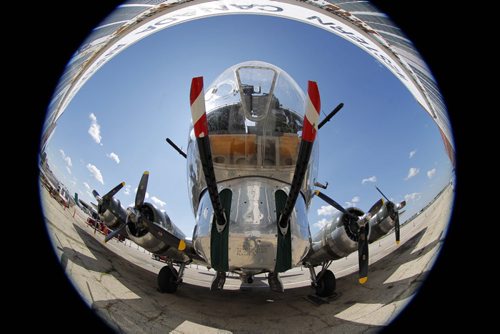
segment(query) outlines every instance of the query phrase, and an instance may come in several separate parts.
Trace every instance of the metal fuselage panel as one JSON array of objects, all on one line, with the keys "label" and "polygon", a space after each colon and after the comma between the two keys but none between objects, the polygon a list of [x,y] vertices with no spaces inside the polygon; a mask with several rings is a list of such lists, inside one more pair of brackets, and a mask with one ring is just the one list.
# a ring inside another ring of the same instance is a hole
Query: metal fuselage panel
[{"label": "metal fuselage panel", "polygon": [[[251,61],[234,65],[220,74],[204,93],[211,158],[219,193],[224,189],[232,191],[228,233],[227,257],[229,270],[252,274],[260,272],[275,270],[277,259],[278,233],[278,214],[276,208],[276,191],[281,190],[288,194],[293,181],[301,143],[303,121],[306,110],[306,98],[299,85],[283,70],[271,64],[259,61]],[[213,213],[194,132],[191,126],[187,148],[188,190],[197,224],[193,236],[193,244],[198,254],[210,264],[211,248]],[[317,174],[318,156],[318,142],[316,139],[312,153],[298,199],[290,219],[291,255],[288,246],[284,251],[280,248],[280,257],[285,251],[287,260],[291,257],[292,266],[300,263],[310,249],[310,235],[307,217],[307,210],[313,195],[314,180]],[[213,253],[226,255],[225,249],[214,249]]]},{"label": "metal fuselage panel", "polygon": [[[285,183],[259,177],[245,177],[219,183],[219,191],[226,188],[233,192],[229,222],[229,241],[228,254],[230,271],[241,271],[248,274],[253,274],[266,271],[274,271],[277,251],[277,237],[278,233],[275,197],[275,192],[280,189],[288,193],[290,187]],[[290,220],[290,224],[292,243],[292,262],[294,266],[299,264],[308,252],[310,247],[310,238],[306,207],[304,199],[300,195]],[[197,224],[193,238],[193,243],[197,253],[210,264],[210,233],[213,220],[213,210],[208,193],[204,192],[201,197],[200,203],[196,217]]]},{"label": "metal fuselage panel", "polygon": [[[240,166],[232,164],[225,164],[214,162],[214,172],[218,183],[244,178],[257,177],[261,178],[262,182],[275,181],[289,185],[292,183],[294,173],[296,165],[288,166],[261,167],[257,166]],[[192,206],[194,215],[196,216],[201,202],[201,194],[205,191],[207,186],[204,176],[198,149],[192,127],[188,141],[187,156],[188,193]],[[301,190],[307,209],[311,202],[313,195],[313,188],[318,172],[319,148],[319,140],[317,139],[314,144],[313,149]],[[219,192],[223,189],[224,188],[219,188]]]}]

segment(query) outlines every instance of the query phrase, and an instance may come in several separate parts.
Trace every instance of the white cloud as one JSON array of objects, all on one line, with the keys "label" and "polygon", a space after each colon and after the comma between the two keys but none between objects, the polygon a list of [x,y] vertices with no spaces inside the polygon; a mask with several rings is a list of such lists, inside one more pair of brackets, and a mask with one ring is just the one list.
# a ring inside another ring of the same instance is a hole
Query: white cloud
[{"label": "white cloud", "polygon": [[67,166],[66,165],[66,169],[70,175],[72,174],[71,169]]},{"label": "white cloud", "polygon": [[126,195],[130,195],[130,190],[131,186],[130,185],[126,185],[124,190],[124,194]]},{"label": "white cloud", "polygon": [[322,229],[329,221],[328,219],[324,218],[318,221],[319,222],[312,224],[315,226],[319,228],[320,229]]},{"label": "white cloud", "polygon": [[410,159],[416,154],[417,150],[414,150],[410,152],[409,155],[409,159]]},{"label": "white cloud", "polygon": [[362,182],[362,184],[364,184],[368,182],[372,182],[373,183],[377,182],[377,180],[376,176],[371,176],[371,177],[363,179]]},{"label": "white cloud", "polygon": [[91,188],[87,182],[83,182],[83,183],[87,190],[91,190]]},{"label": "white cloud", "polygon": [[407,203],[411,201],[418,201],[421,197],[421,193],[414,192],[416,193],[406,194],[404,197]]},{"label": "white cloud", "polygon": [[153,197],[152,195],[151,200],[153,203],[163,207],[166,203],[158,198],[154,196]]},{"label": "white cloud", "polygon": [[324,205],[326,206],[321,206],[320,209],[317,210],[317,214],[320,216],[330,216],[337,212],[338,212],[338,210],[332,206],[328,205]]},{"label": "white cloud", "polygon": [[408,179],[412,178],[418,174],[420,170],[418,169],[420,168],[412,167],[409,169],[408,176],[404,179],[406,180],[410,180]]},{"label": "white cloud", "polygon": [[434,176],[436,172],[436,168],[434,168],[428,171],[427,172],[427,177],[430,179],[432,179]]},{"label": "white cloud", "polygon": [[63,159],[68,167],[72,167],[72,162],[70,157],[66,155],[64,151],[61,148],[59,151],[61,154],[63,158]]},{"label": "white cloud", "polygon": [[355,196],[355,198],[354,196],[350,202],[349,201],[345,202],[347,206],[352,207],[356,206],[356,202],[357,204],[360,200],[360,197],[359,196]]},{"label": "white cloud", "polygon": [[86,166],[89,171],[94,177],[94,178],[102,184],[104,184],[103,177],[100,171],[96,166],[89,163]]},{"label": "white cloud", "polygon": [[120,160],[117,154],[113,152],[109,153],[111,154],[106,154],[107,157],[113,160],[118,164],[120,163]]},{"label": "white cloud", "polygon": [[100,133],[100,126],[97,122],[97,118],[96,117],[92,112],[89,116],[91,123],[90,127],[88,130],[88,132],[95,142],[102,145],[101,142],[102,137]]}]

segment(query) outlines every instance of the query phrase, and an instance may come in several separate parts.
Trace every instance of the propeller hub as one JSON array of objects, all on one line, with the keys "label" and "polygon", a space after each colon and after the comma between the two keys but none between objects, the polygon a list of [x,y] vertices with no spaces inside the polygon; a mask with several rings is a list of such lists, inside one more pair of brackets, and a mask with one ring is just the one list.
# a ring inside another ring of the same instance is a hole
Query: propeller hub
[{"label": "propeller hub", "polygon": [[361,210],[354,208],[347,209],[348,214],[344,215],[343,222],[344,227],[347,234],[350,239],[357,242],[359,237],[359,230],[365,227],[369,227],[367,224],[368,220],[364,219],[365,215]]},{"label": "propeller hub", "polygon": [[139,220],[140,216],[140,211],[135,208],[130,207],[128,208],[127,209],[127,215],[128,221],[132,222],[136,224]]}]

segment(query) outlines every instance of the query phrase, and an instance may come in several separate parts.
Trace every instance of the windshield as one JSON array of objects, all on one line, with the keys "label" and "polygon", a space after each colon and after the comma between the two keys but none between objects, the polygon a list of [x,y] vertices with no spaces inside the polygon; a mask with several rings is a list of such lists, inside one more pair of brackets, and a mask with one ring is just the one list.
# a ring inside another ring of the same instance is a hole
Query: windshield
[{"label": "windshield", "polygon": [[245,165],[269,167],[276,166],[295,166],[300,140],[304,110],[304,96],[300,88],[286,72],[273,65],[262,62],[247,62],[233,66],[221,74],[207,90],[205,97],[212,152],[215,164],[234,165]]}]

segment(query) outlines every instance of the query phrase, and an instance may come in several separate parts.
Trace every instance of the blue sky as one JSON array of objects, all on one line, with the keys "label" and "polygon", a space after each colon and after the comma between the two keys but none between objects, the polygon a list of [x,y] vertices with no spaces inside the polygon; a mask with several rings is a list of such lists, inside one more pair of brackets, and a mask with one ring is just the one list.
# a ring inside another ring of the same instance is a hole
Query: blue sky
[{"label": "blue sky", "polygon": [[[319,131],[320,151],[319,180],[330,184],[325,192],[344,206],[349,202],[366,211],[381,196],[375,191],[374,184],[396,201],[406,198],[408,203],[403,220],[417,211],[436,195],[450,179],[452,167],[446,154],[437,126],[401,83],[384,67],[369,55],[350,43],[326,31],[294,21],[269,16],[231,15],[192,21],[159,32],[131,46],[102,67],[82,88],[65,111],[47,148],[49,163],[56,176],[67,186],[71,193],[77,192],[83,200],[96,202],[90,194],[92,188],[103,194],[123,180],[130,189],[122,189],[117,196],[125,207],[133,202],[136,188],[143,171],[149,170],[149,201],[167,212],[176,225],[190,237],[194,226],[194,218],[187,193],[186,161],[164,141],[167,136],[185,149],[190,124],[189,91],[191,77],[203,75],[206,87],[225,69],[237,63],[250,60],[260,60],[274,64],[289,73],[305,92],[308,79],[317,81],[321,96],[323,117],[342,101],[346,106]],[[314,199],[309,212],[311,231],[315,232],[333,211],[320,200]]]}]

